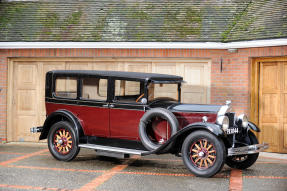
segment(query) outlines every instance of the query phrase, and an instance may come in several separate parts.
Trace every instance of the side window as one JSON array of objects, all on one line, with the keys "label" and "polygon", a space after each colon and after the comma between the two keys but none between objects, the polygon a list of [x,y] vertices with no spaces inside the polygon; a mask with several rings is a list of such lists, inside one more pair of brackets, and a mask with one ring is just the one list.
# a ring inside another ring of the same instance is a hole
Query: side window
[{"label": "side window", "polygon": [[60,77],[56,79],[55,88],[55,95],[58,97],[68,98],[75,99],[77,98],[77,80],[76,78],[64,77]]},{"label": "side window", "polygon": [[106,101],[107,99],[107,79],[91,78],[86,78],[82,80],[82,99],[98,100],[102,101]]},{"label": "side window", "polygon": [[126,102],[136,102],[137,99],[140,95],[141,97],[141,83],[137,81],[118,80],[115,80],[115,95],[114,99],[115,101]]}]

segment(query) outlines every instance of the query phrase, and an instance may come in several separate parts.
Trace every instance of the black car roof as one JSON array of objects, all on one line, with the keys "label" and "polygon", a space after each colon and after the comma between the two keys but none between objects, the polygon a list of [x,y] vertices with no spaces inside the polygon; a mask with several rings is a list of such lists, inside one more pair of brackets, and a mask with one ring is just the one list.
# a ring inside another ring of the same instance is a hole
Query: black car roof
[{"label": "black car roof", "polygon": [[180,82],[184,79],[180,76],[163,74],[151,73],[132,72],[116,71],[111,71],[91,70],[52,70],[54,71],[50,71],[50,73],[63,76],[90,76],[107,77],[111,77],[125,79],[129,79],[151,81],[175,81]]}]

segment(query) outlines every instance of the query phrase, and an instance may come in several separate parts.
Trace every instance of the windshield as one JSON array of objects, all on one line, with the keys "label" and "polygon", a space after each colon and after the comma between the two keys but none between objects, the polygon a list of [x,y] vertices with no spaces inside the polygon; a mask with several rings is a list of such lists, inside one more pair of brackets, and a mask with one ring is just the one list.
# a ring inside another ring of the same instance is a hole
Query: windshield
[{"label": "windshield", "polygon": [[178,88],[178,84],[176,83],[150,83],[148,86],[148,101],[150,102],[157,99],[167,99],[175,101],[178,101],[179,95]]}]

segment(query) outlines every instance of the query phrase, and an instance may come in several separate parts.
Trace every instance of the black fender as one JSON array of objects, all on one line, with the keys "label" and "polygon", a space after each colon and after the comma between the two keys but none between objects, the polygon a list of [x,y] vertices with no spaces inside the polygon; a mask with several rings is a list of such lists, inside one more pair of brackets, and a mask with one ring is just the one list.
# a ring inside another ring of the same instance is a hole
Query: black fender
[{"label": "black fender", "polygon": [[159,154],[163,150],[171,143],[175,142],[182,138],[182,136],[186,136],[192,132],[196,130],[205,130],[217,136],[221,137],[225,135],[224,131],[223,131],[219,125],[211,123],[197,122],[196,123],[190,124],[178,131],[178,132],[165,142],[165,143],[155,150],[147,152],[146,152],[142,155],[155,154]]},{"label": "black fender", "polygon": [[260,132],[262,131],[258,128],[260,127],[258,127],[253,123],[249,121],[248,124],[248,128],[249,128],[255,131],[256,132]]},{"label": "black fender", "polygon": [[82,127],[77,117],[72,113],[66,110],[57,110],[48,116],[45,121],[43,127],[43,129],[39,138],[39,140],[42,140],[47,138],[48,134],[50,129],[53,124],[59,121],[65,120],[71,123],[73,126],[75,130],[76,138],[76,142],[79,143],[79,138],[84,135]]}]

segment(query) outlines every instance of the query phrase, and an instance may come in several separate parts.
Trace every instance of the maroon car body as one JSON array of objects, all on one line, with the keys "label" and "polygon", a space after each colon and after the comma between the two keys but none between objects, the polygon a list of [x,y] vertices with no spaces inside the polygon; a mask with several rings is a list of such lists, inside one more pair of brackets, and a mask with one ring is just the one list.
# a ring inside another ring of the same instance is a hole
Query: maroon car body
[{"label": "maroon car body", "polygon": [[120,157],[127,157],[134,154],[143,155],[154,154],[171,153],[182,157],[185,164],[190,171],[198,176],[210,177],[217,173],[222,167],[225,162],[231,167],[243,169],[252,165],[257,159],[258,153],[269,146],[265,144],[259,144],[252,131],[260,131],[256,125],[248,121],[246,115],[240,115],[230,112],[230,103],[228,102],[224,105],[209,105],[181,103],[181,85],[183,81],[181,76],[147,73],[104,71],[68,71],[59,70],[46,73],[46,84],[45,95],[47,118],[42,127],[31,128],[31,132],[41,132],[40,140],[48,138],[48,144],[51,154],[58,160],[68,161],[77,156],[80,148],[88,148],[95,149],[98,154]]}]

